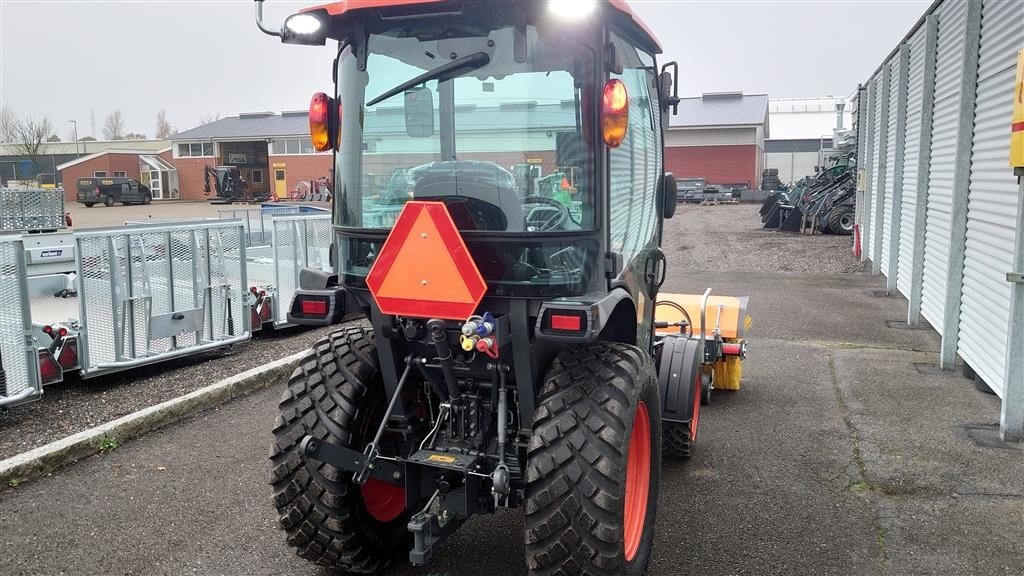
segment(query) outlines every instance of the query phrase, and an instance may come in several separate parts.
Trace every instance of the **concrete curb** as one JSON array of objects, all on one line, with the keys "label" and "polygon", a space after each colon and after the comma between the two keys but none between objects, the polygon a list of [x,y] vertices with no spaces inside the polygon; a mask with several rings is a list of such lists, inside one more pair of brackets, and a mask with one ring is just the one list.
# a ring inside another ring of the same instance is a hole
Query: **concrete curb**
[{"label": "concrete curb", "polygon": [[114,420],[0,461],[0,481],[6,483],[11,480],[24,481],[40,477],[83,458],[96,454],[99,446],[105,437],[113,437],[120,441],[135,438],[154,430],[269,385],[289,375],[306,352],[303,351],[221,380],[211,385],[173,399],[148,407]]}]

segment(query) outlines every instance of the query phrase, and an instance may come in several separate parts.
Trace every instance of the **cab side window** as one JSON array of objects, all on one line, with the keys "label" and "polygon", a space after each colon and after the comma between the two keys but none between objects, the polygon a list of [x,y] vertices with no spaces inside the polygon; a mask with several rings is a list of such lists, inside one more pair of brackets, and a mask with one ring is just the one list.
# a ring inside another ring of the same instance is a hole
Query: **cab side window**
[{"label": "cab side window", "polygon": [[629,99],[628,124],[627,134],[620,146],[610,150],[610,248],[628,260],[651,243],[657,232],[658,219],[656,201],[657,184],[662,172],[661,141],[661,116],[656,106],[654,58],[613,34],[613,44],[623,63],[622,74],[611,74],[612,78],[620,79],[626,87]]}]

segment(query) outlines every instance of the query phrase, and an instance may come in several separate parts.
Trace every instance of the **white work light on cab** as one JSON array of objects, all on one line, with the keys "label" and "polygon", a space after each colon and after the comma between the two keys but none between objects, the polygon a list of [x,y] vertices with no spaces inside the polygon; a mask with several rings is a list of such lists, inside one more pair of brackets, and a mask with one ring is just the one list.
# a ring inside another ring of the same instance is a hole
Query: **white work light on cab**
[{"label": "white work light on cab", "polygon": [[554,16],[563,20],[581,20],[590,16],[594,11],[597,5],[597,0],[548,0],[548,11]]},{"label": "white work light on cab", "polygon": [[307,36],[312,35],[319,31],[323,26],[319,18],[306,13],[300,13],[290,16],[285,20],[284,27],[290,32],[298,36]]}]

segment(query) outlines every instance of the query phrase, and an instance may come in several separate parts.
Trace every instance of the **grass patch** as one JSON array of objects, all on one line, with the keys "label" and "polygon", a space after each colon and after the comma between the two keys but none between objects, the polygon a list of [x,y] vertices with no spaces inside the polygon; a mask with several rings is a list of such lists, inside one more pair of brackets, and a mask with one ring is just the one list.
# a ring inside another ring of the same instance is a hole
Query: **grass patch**
[{"label": "grass patch", "polygon": [[98,444],[98,448],[101,453],[107,453],[111,452],[115,450],[119,447],[119,440],[113,436],[109,436],[105,435],[102,441]]},{"label": "grass patch", "polygon": [[867,482],[862,481],[858,482],[851,483],[849,487],[851,491],[858,493],[862,493],[872,491],[873,487]]}]

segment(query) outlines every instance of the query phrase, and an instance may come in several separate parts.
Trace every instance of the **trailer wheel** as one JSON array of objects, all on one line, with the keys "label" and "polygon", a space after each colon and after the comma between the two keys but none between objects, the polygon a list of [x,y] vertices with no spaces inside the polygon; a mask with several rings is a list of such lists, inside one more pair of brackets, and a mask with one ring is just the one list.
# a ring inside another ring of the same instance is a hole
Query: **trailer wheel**
[{"label": "trailer wheel", "polygon": [[113,196],[107,195],[104,199],[104,205],[108,207],[112,207],[115,204]]},{"label": "trailer wheel", "polygon": [[347,446],[361,451],[372,438],[385,411],[385,398],[372,331],[369,327],[361,326],[337,331],[316,343],[293,373],[279,405],[280,413],[274,427],[275,443],[271,451],[273,500],[289,545],[295,548],[297,555],[317,564],[353,573],[372,573],[381,571],[395,560],[406,556],[410,546],[404,488],[373,480],[361,486],[351,483],[352,474],[323,463],[303,460],[299,445],[304,436],[311,435],[323,441]]},{"label": "trailer wheel", "polygon": [[652,358],[634,346],[617,343],[598,343],[561,352],[547,372],[534,419],[527,460],[525,538],[528,571],[530,575],[565,574],[643,574],[650,558],[657,504],[662,450],[660,397]]}]

